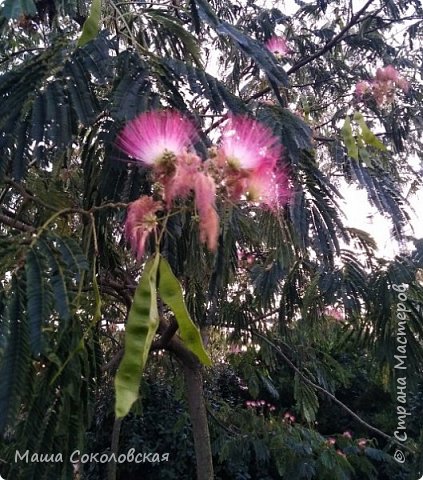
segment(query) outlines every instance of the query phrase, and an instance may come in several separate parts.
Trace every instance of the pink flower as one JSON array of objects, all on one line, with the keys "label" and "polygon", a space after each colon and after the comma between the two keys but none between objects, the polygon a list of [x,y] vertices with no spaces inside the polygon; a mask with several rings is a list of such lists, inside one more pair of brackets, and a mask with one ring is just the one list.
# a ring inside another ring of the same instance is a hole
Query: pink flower
[{"label": "pink flower", "polygon": [[345,320],[344,314],[342,312],[339,308],[329,307],[327,307],[324,311],[324,315],[327,317],[329,317],[339,322],[341,322]]},{"label": "pink flower", "polygon": [[139,259],[143,256],[147,239],[150,233],[156,229],[157,221],[156,212],[162,208],[162,203],[155,201],[149,196],[143,196],[131,203],[128,207],[127,212],[127,216],[125,224],[125,235],[131,245],[132,250],[136,253],[137,258]]},{"label": "pink flower", "polygon": [[201,166],[201,159],[196,155],[192,153],[184,152],[176,158],[172,171],[166,168],[163,169],[159,168],[158,173],[159,181],[164,185],[164,195],[166,202],[166,204],[169,208],[171,204],[176,198],[186,198],[194,188],[196,176]]},{"label": "pink flower", "polygon": [[219,232],[219,218],[215,209],[215,195],[216,187],[213,178],[201,172],[198,172],[195,177],[194,181],[195,201],[198,211],[200,219],[200,241],[207,244],[208,249],[211,251],[216,251]]},{"label": "pink flower", "polygon": [[357,440],[357,445],[358,443],[359,448],[363,449],[365,448],[367,443],[367,439],[361,438]]},{"label": "pink flower", "polygon": [[337,440],[333,437],[329,437],[326,441],[328,445],[335,445],[336,441]]},{"label": "pink flower", "polygon": [[342,433],[343,437],[350,439],[352,439],[352,433],[350,431],[346,431]]},{"label": "pink flower", "polygon": [[240,346],[236,344],[231,344],[229,347],[229,352],[232,354],[238,354],[242,352],[242,350]]},{"label": "pink flower", "polygon": [[396,82],[399,78],[399,74],[397,70],[391,65],[389,65],[384,68],[378,68],[376,72],[376,80],[381,81],[391,81]]},{"label": "pink flower", "polygon": [[283,418],[284,422],[289,423],[294,423],[296,419],[294,415],[293,416],[290,412],[286,412]]},{"label": "pink flower", "polygon": [[356,84],[355,91],[356,96],[360,98],[365,94],[370,91],[371,87],[369,83],[366,81],[361,81]]},{"label": "pink flower", "polygon": [[251,254],[247,254],[246,259],[246,261],[248,265],[252,265],[255,261],[255,255]]},{"label": "pink flower", "polygon": [[369,83],[364,81],[356,83],[356,94],[360,99],[365,93],[370,93],[373,97],[376,103],[381,106],[390,103],[394,100],[396,87],[401,88],[406,94],[409,89],[409,84],[405,79],[400,76],[398,71],[391,65],[387,65],[386,67],[377,69],[375,79]]},{"label": "pink flower", "polygon": [[271,209],[275,209],[280,206],[286,204],[290,198],[291,194],[286,173],[282,170],[275,168],[272,170],[265,168],[264,169],[255,171],[250,175],[247,187],[247,198],[252,201],[262,203]]},{"label": "pink flower", "polygon": [[265,42],[265,45],[268,50],[276,56],[282,57],[283,56],[287,54],[291,53],[291,51],[286,42],[285,38],[278,36],[272,36],[270,39]]},{"label": "pink flower", "polygon": [[118,147],[126,153],[147,165],[152,166],[174,160],[175,157],[184,153],[191,143],[195,136],[195,129],[191,122],[187,119],[181,116],[177,111],[165,110],[163,111],[153,111],[143,113],[128,123],[123,129],[119,135],[117,141]]},{"label": "pink flower", "polygon": [[220,152],[226,160],[227,164],[236,170],[241,169],[253,170],[266,167],[271,168],[275,167],[277,161],[281,155],[281,146],[278,140],[267,127],[256,121],[247,117],[235,116],[237,117],[230,117],[223,130],[223,134],[220,148]]},{"label": "pink flower", "polygon": [[230,117],[224,128],[220,147],[217,153],[216,162],[218,166],[224,169],[225,183],[232,200],[237,201],[245,194],[248,200],[266,205],[272,209],[287,202],[289,198],[289,190],[287,174],[277,165],[282,153],[282,147],[278,140],[267,127],[252,119],[245,117]]},{"label": "pink flower", "polygon": [[409,82],[403,78],[401,77],[400,76],[396,82],[396,85],[403,90],[404,93],[408,93],[410,86]]}]

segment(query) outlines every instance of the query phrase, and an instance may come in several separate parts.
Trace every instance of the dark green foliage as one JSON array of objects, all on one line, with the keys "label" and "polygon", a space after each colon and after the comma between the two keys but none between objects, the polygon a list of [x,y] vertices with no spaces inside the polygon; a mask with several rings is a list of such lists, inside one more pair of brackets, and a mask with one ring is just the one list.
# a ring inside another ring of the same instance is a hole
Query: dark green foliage
[{"label": "dark green foliage", "polygon": [[33,0],[26,0],[17,2],[12,0],[6,0],[2,8],[2,15],[8,18],[16,18],[22,15],[33,15],[37,13],[36,7]]},{"label": "dark green foliage", "polygon": [[43,274],[46,270],[46,260],[32,249],[27,252],[25,267],[26,272],[27,300],[27,310],[28,314],[30,331],[31,349],[34,356],[38,356],[43,351],[42,340],[42,330],[44,321],[48,319],[50,313],[49,304],[49,293],[46,288],[46,284],[43,278]]},{"label": "dark green foliage", "polygon": [[3,433],[8,423],[17,413],[21,397],[28,387],[28,382],[30,353],[28,324],[23,321],[24,303],[24,293],[22,290],[22,284],[16,277],[12,283],[13,292],[8,301],[3,319],[4,324],[8,326],[7,340],[7,346],[1,360],[0,375],[0,432]]},{"label": "dark green foliage", "polygon": [[183,77],[188,81],[192,92],[203,95],[208,100],[213,111],[218,113],[222,111],[225,105],[233,114],[244,114],[249,111],[244,102],[234,95],[220,82],[217,79],[201,70],[174,59],[164,60],[164,65],[170,70],[172,74],[179,77]]},{"label": "dark green foliage", "polygon": [[[277,3],[266,9],[253,2],[190,0],[186,2],[103,2],[101,32],[81,48],[76,45],[90,10],[91,1],[4,1],[0,15],[0,428],[2,435],[0,474],[12,479],[72,478],[71,464],[14,464],[14,450],[62,452],[64,457],[76,449],[109,452],[113,417],[112,379],[114,362],[122,347],[122,332],[142,265],[134,261],[127,248],[123,230],[127,203],[156,191],[148,169],[129,159],[114,146],[122,125],[143,112],[159,108],[176,108],[193,121],[198,131],[197,153],[205,160],[209,146],[216,144],[226,114],[247,115],[266,124],[284,145],[280,166],[287,169],[292,195],[287,206],[275,212],[217,201],[222,225],[216,255],[200,247],[197,217],[184,210],[170,217],[160,248],[182,285],[189,314],[209,337],[214,366],[206,373],[206,391],[217,479],[405,479],[411,469],[418,479],[421,454],[403,468],[392,461],[390,445],[350,417],[317,387],[336,395],[365,420],[390,434],[395,430],[394,369],[397,330],[395,285],[407,284],[408,312],[406,327],[408,372],[422,371],[422,288],[419,282],[423,260],[421,240],[408,237],[409,206],[405,198],[422,187],[418,168],[404,159],[422,159],[422,101],[420,49],[422,7],[418,1],[370,4],[354,24],[349,2],[295,2],[299,9],[293,14]],[[120,451],[170,451],[169,464],[122,465],[118,470],[121,478],[194,478],[194,452],[177,359],[172,354],[152,351],[142,415],[136,410],[122,424]],[[339,207],[345,183],[366,189],[370,203],[391,222],[394,238],[414,242],[415,250],[390,259],[379,258],[375,243],[368,233],[347,224]],[[372,99],[361,101],[353,94],[355,82],[372,79],[378,66],[392,63],[412,83],[408,94],[398,91],[394,103],[380,106]],[[263,45],[274,33],[286,36],[291,52],[278,60]],[[410,373],[410,408],[418,419],[421,393]],[[85,465],[82,478],[106,478],[106,465]],[[409,447],[417,451],[422,425],[415,423],[409,426]],[[366,138],[356,128],[357,111],[363,116],[372,136]],[[245,401],[262,400],[276,408],[247,409]],[[326,307],[337,308],[346,319],[338,322],[327,314]],[[167,323],[173,316],[164,304],[160,313]],[[349,137],[341,132],[346,118],[351,119]],[[358,436],[370,439],[364,450],[357,445]],[[391,35],[399,30],[405,34],[403,45]],[[294,424],[283,420],[287,410],[296,416]],[[353,430],[353,442],[341,435],[346,429]],[[326,443],[328,435],[336,437],[336,447]]]}]

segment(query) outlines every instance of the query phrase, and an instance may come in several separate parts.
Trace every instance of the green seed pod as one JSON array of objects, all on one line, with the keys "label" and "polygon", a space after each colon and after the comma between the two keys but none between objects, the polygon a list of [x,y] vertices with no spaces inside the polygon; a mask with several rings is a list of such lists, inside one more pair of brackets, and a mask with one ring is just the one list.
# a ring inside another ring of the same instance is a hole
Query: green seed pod
[{"label": "green seed pod", "polygon": [[169,306],[176,318],[179,328],[179,334],[185,346],[193,353],[197,356],[201,363],[205,365],[211,365],[211,361],[203,345],[199,330],[192,320],[188,311],[184,300],[182,288],[178,280],[173,273],[169,264],[165,258],[161,256],[159,271],[159,283],[158,288],[161,299]]},{"label": "green seed pod", "polygon": [[150,349],[159,324],[159,317],[157,305],[157,294],[156,290],[157,274],[160,256],[156,255],[147,262],[138,286],[136,290],[126,326],[125,339],[125,351],[115,379],[115,386],[116,396],[115,411],[116,417],[121,418],[127,415],[134,402],[138,399],[140,382]]}]

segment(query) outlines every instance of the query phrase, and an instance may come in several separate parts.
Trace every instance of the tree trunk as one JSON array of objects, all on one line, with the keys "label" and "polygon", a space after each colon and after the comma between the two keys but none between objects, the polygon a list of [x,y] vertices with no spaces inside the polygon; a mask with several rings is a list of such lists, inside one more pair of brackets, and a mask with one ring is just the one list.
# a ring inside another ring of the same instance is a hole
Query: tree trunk
[{"label": "tree trunk", "polygon": [[[119,448],[119,441],[120,431],[122,419],[115,419],[113,427],[112,438],[111,449],[111,453],[114,453],[117,459]],[[111,461],[108,465],[108,480],[116,480],[116,473],[117,466],[115,461]]]},{"label": "tree trunk", "polygon": [[194,445],[196,458],[197,476],[197,480],[214,480],[211,447],[206,408],[204,399],[203,386],[203,377],[200,365],[189,365],[183,364],[188,406],[193,431]]}]

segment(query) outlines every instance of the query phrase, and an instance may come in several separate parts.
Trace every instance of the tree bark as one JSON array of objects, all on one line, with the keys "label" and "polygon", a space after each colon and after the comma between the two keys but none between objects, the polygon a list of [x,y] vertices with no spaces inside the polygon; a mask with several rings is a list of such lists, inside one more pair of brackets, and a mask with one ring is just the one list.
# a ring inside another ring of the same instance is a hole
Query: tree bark
[{"label": "tree bark", "polygon": [[207,413],[204,399],[202,370],[200,365],[188,365],[184,362],[183,364],[187,402],[192,426],[196,459],[197,476],[197,480],[213,480],[214,476],[213,471],[212,455],[209,430],[207,418]]},{"label": "tree bark", "polygon": [[[116,418],[113,427],[112,438],[111,449],[111,453],[115,454],[117,459],[119,448],[119,441],[122,419]],[[115,461],[111,461],[108,465],[108,480],[116,480],[117,466]]]}]

